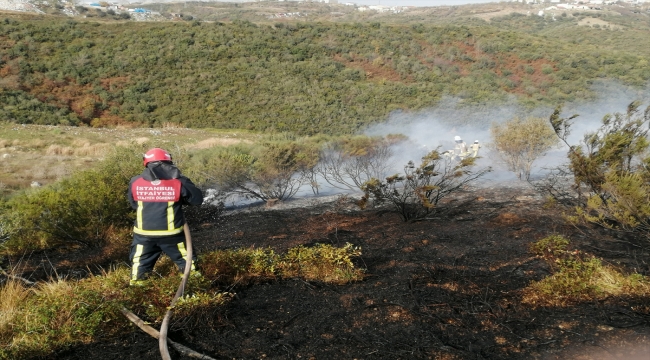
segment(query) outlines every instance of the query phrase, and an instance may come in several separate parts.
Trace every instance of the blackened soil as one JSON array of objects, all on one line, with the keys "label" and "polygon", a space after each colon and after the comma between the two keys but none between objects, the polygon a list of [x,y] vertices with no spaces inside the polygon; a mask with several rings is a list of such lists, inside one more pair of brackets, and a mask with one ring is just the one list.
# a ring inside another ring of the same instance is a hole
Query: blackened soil
[{"label": "blackened soil", "polygon": [[[194,327],[176,330],[169,335],[171,339],[216,359],[624,359],[631,360],[650,359],[650,320],[648,299],[617,297],[602,301],[577,303],[564,307],[539,307],[522,303],[522,292],[530,283],[550,275],[550,269],[544,261],[530,255],[529,244],[551,234],[561,234],[572,240],[573,247],[597,256],[627,272],[650,273],[647,249],[633,239],[618,239],[598,229],[575,228],[566,224],[559,208],[545,208],[541,197],[524,188],[480,188],[442,206],[445,211],[435,218],[413,223],[404,223],[397,215],[378,210],[358,211],[350,198],[304,208],[251,210],[218,214],[211,213],[195,214],[190,220],[197,251],[245,247],[272,248],[279,252],[300,244],[324,243],[342,245],[349,242],[362,248],[363,254],[357,265],[367,269],[366,280],[346,285],[332,285],[293,279],[277,280],[249,286],[224,289],[235,292],[236,296],[226,307],[214,310]],[[66,350],[50,358],[55,359],[160,359],[157,342],[134,327],[133,333]],[[172,351],[173,359],[185,359],[182,355]]]}]

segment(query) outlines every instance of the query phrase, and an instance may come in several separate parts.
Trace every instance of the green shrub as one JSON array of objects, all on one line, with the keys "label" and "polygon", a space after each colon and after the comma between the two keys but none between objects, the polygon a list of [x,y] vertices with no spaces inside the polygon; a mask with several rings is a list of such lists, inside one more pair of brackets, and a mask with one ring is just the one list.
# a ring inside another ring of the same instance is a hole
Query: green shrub
[{"label": "green shrub", "polygon": [[517,174],[518,178],[528,180],[530,176],[531,169],[534,161],[559,143],[559,142],[552,129],[544,118],[533,118],[521,119],[517,117],[503,123],[493,123],[490,129],[492,144],[489,145],[497,150],[499,154],[510,170]]},{"label": "green shrub", "polygon": [[190,167],[197,176],[197,183],[207,185],[216,186],[223,191],[240,194],[247,197],[265,201],[271,199],[288,199],[295,195],[301,185],[308,183],[312,170],[318,161],[318,147],[316,143],[303,139],[274,139],[262,141],[254,145],[242,145],[216,148],[200,151],[193,155],[190,161]]},{"label": "green shrub", "polygon": [[277,277],[277,267],[280,257],[271,249],[237,249],[235,250],[228,250],[211,252],[200,257],[200,269],[202,274],[219,284],[235,284],[246,285],[253,281],[259,281]]},{"label": "green shrub", "polygon": [[[131,323],[122,315],[120,309],[125,307],[137,313],[147,321],[156,322],[161,321],[175,293],[180,281],[179,276],[167,276],[160,279],[152,278],[143,282],[142,286],[129,286],[130,269],[122,266],[101,276],[95,276],[78,281],[69,281],[63,280],[41,283],[31,290],[16,291],[15,286],[7,284],[0,290],[2,304],[12,301],[7,296],[22,297],[22,301],[14,301],[11,309],[14,314],[11,321],[0,325],[0,359],[10,359],[46,356],[54,351],[71,345],[90,342],[98,338],[108,338],[132,329]],[[220,306],[230,299],[230,294],[211,290],[209,280],[200,278],[192,278],[186,288],[185,295],[174,308],[174,318],[183,319],[183,325],[197,322],[208,309]],[[181,325],[175,322],[176,327]]]},{"label": "green shrub", "polygon": [[556,306],[564,306],[575,302],[601,300],[611,296],[627,295],[632,296],[647,296],[650,291],[650,281],[645,277],[639,274],[624,275],[621,271],[609,265],[604,265],[601,260],[591,255],[575,250],[568,250],[569,240],[559,235],[552,235],[532,244],[530,248],[531,252],[545,259],[553,273],[548,277],[539,281],[531,283],[524,291],[524,301],[533,305]]},{"label": "green shrub", "polygon": [[577,191],[577,203],[575,215],[571,219],[575,221],[585,221],[595,223],[609,229],[618,230],[639,234],[647,240],[650,239],[650,168],[650,157],[648,153],[650,142],[647,137],[650,120],[650,105],[643,112],[639,111],[640,102],[632,102],[625,113],[608,114],[603,118],[601,127],[595,132],[585,134],[582,144],[576,145],[569,144],[566,139],[571,127],[570,120],[578,115],[567,119],[560,117],[560,108],[556,109],[550,119],[556,133],[570,148],[568,156],[570,162],[569,169],[574,179],[574,187]]},{"label": "green shrub", "polygon": [[202,274],[216,283],[228,285],[234,284],[243,285],[275,278],[293,278],[297,277],[309,280],[333,283],[346,283],[351,281],[360,280],[363,276],[363,271],[355,266],[352,259],[361,255],[361,249],[349,243],[340,248],[325,244],[318,244],[312,247],[299,246],[291,249],[284,255],[278,255],[271,249],[242,249],[217,251],[204,255],[200,258],[200,267]]},{"label": "green shrub", "polygon": [[133,217],[132,210],[126,198],[126,194],[130,177],[141,171],[140,155],[128,148],[117,148],[112,154],[93,169],[75,173],[68,178],[59,181],[49,186],[27,190],[14,196],[2,204],[3,209],[0,219],[6,239],[4,243],[4,251],[12,253],[28,250],[45,249],[57,246],[98,246],[105,245],[109,239],[115,240],[112,235],[125,233],[119,230],[131,227]]},{"label": "green shrub", "polygon": [[312,247],[308,247],[300,246],[290,249],[279,264],[280,272],[284,278],[296,277],[304,278],[308,280],[342,284],[352,281],[361,280],[363,277],[363,271],[355,267],[352,259],[361,255],[361,249],[348,243],[343,248],[337,248],[327,244],[318,244]]},{"label": "green shrub", "polygon": [[533,254],[549,259],[560,256],[566,252],[569,242],[569,240],[564,237],[560,235],[552,235],[545,238],[530,245],[530,250]]}]

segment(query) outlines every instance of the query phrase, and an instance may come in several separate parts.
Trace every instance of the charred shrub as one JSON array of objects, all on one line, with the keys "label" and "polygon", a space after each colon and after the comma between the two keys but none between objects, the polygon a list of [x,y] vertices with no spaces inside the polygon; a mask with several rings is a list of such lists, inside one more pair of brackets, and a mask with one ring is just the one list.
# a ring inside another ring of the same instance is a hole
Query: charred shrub
[{"label": "charred shrub", "polygon": [[362,208],[366,207],[371,200],[377,205],[388,204],[393,212],[398,213],[404,221],[411,221],[423,219],[436,212],[438,203],[444,198],[461,191],[463,187],[475,181],[491,170],[489,168],[473,170],[475,158],[467,158],[460,160],[449,159],[441,155],[438,150],[434,150],[422,158],[422,163],[418,167],[411,161],[405,166],[403,174],[396,174],[381,180],[374,178],[366,182],[362,188],[365,193],[359,203]]}]

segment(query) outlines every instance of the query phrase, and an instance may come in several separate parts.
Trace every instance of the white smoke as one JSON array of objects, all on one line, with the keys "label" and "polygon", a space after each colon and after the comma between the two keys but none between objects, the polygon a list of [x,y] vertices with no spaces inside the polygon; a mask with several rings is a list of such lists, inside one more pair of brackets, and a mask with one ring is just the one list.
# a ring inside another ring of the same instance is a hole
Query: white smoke
[{"label": "white smoke", "polygon": [[[403,134],[409,138],[410,143],[395,148],[394,166],[396,172],[400,172],[403,166],[410,160],[418,163],[422,156],[429,151],[439,147],[441,151],[453,149],[455,136],[460,136],[469,146],[477,139],[482,146],[478,155],[482,157],[476,162],[479,168],[490,166],[494,170],[483,180],[500,181],[516,181],[516,175],[508,170],[497,155],[487,147],[491,141],[489,129],[492,123],[498,123],[510,120],[515,117],[525,118],[530,117],[549,118],[554,111],[554,107],[523,108],[514,97],[504,104],[479,106],[465,106],[459,99],[449,98],[443,99],[436,107],[415,113],[398,112],[391,115],[387,122],[369,127],[364,133],[370,136],[385,136],[391,134]],[[568,138],[570,145],[579,144],[586,133],[595,131],[600,127],[602,119],[605,115],[626,111],[628,104],[637,100],[646,102],[650,94],[650,87],[636,89],[611,82],[601,82],[592,86],[592,91],[597,94],[594,100],[565,104],[562,109],[561,117],[568,117],[578,113],[579,117],[572,120],[571,132]],[[567,146],[550,151],[535,161],[531,174],[532,178],[542,177],[550,169],[567,162]]]},{"label": "white smoke", "polygon": [[[521,106],[515,97],[511,97],[507,102],[496,105],[484,105],[466,106],[460,99],[448,97],[432,108],[417,112],[394,112],[386,122],[369,127],[363,133],[369,136],[385,136],[391,134],[401,134],[407,136],[409,141],[394,147],[394,155],[391,161],[392,174],[401,173],[409,160],[418,164],[423,156],[430,151],[438,148],[442,151],[454,148],[454,136],[460,136],[469,146],[477,139],[481,146],[477,163],[477,169],[490,167],[494,170],[478,181],[486,185],[507,182],[518,182],[516,175],[507,169],[497,154],[489,149],[491,124],[510,120],[515,117],[525,118],[530,117],[549,118],[555,108],[550,106],[531,109]],[[647,105],[650,98],[650,86],[638,89],[611,82],[599,82],[590,89],[596,94],[594,100],[563,104],[561,117],[569,117],[575,114],[580,116],[572,120],[571,132],[568,138],[569,144],[578,145],[586,133],[596,131],[601,125],[602,118],[606,115],[625,111],[630,103],[638,100]],[[567,162],[567,146],[562,146],[549,152],[535,161],[531,174],[531,179],[542,178],[552,169]],[[330,186],[322,179],[318,178],[319,195],[315,197],[310,186],[303,185],[294,198],[299,199],[359,193],[353,190],[345,191]],[[262,202],[238,197],[230,197],[228,205],[235,207],[248,204]]]}]

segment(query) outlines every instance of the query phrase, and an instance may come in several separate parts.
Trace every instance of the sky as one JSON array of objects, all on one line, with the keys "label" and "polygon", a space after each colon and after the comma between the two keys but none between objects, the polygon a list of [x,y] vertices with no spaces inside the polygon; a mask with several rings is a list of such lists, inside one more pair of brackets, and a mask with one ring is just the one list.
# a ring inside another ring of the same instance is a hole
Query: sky
[{"label": "sky", "polygon": [[472,4],[477,3],[481,3],[500,2],[497,0],[339,0],[339,3],[350,2],[354,3],[358,5],[375,5],[398,6],[434,6],[457,5]]}]

